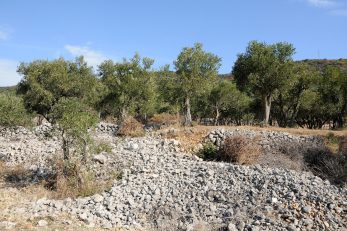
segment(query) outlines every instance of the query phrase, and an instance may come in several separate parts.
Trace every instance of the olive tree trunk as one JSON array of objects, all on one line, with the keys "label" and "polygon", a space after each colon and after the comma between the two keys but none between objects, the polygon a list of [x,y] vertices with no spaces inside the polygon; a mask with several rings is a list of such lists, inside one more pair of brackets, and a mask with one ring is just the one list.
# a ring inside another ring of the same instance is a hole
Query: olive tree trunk
[{"label": "olive tree trunk", "polygon": [[264,125],[268,125],[269,124],[269,120],[271,107],[272,97],[270,93],[269,95],[265,95],[263,96],[264,106]]},{"label": "olive tree trunk", "polygon": [[184,126],[191,126],[192,124],[191,110],[190,99],[189,97],[186,97],[185,100],[184,117]]},{"label": "olive tree trunk", "polygon": [[216,112],[214,124],[215,126],[219,125],[219,121],[220,113],[218,105],[216,105]]},{"label": "olive tree trunk", "polygon": [[69,141],[65,136],[63,131],[62,133],[62,146],[64,158],[64,160],[69,160],[70,158],[69,145]]}]

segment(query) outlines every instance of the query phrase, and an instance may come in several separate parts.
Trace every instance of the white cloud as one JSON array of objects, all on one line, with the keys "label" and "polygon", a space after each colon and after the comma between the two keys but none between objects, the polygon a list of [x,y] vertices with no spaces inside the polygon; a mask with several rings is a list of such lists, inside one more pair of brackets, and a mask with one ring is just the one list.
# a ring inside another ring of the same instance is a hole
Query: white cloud
[{"label": "white cloud", "polygon": [[336,6],[336,2],[332,0],[307,0],[309,4],[316,7],[320,7],[323,8]]},{"label": "white cloud", "polygon": [[95,67],[101,63],[103,61],[107,59],[107,57],[100,52],[95,51],[91,49],[87,46],[81,46],[65,45],[64,47],[71,55],[75,56],[79,56],[83,55],[85,59],[88,64]]},{"label": "white cloud", "polygon": [[11,86],[15,85],[20,82],[21,77],[17,72],[17,68],[19,64],[19,62],[11,60],[4,59],[0,59],[0,86]]}]

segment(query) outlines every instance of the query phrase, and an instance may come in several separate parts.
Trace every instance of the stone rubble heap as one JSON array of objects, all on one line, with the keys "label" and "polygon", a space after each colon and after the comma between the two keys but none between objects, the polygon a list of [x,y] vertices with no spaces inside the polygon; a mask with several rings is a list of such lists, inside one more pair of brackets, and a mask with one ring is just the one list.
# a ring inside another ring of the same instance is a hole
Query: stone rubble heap
[{"label": "stone rubble heap", "polygon": [[119,130],[119,126],[115,124],[109,123],[101,122],[99,123],[98,123],[96,127],[96,131],[102,133],[107,133],[111,135],[115,135],[118,131]]},{"label": "stone rubble heap", "polygon": [[[93,158],[93,166],[103,169],[120,169],[122,173],[122,180],[116,180],[113,186],[105,192],[88,197],[74,199],[52,200],[43,198],[19,211],[40,217],[57,215],[61,213],[67,213],[85,222],[87,226],[92,227],[113,228],[120,227],[132,230],[198,230],[199,225],[203,224],[209,230],[347,230],[347,189],[337,187],[307,172],[298,172],[282,169],[262,167],[258,165],[252,166],[240,166],[227,163],[205,162],[195,156],[179,152],[180,143],[175,140],[163,140],[158,137],[126,138],[119,138],[99,131],[95,135],[111,144],[112,151]],[[11,140],[10,136],[2,135],[0,142],[0,153],[7,155],[13,142],[23,145],[23,152],[15,149],[12,156],[25,154],[29,158],[36,155],[32,147],[41,147],[36,151],[43,155],[45,147],[58,148],[60,143],[51,138],[43,138],[33,133],[14,135],[17,140]],[[286,134],[259,132],[250,132],[250,136],[262,135],[270,140],[276,140],[278,136],[284,139],[302,140],[320,143],[320,141],[305,137],[299,137]],[[4,160],[15,161],[13,157]],[[225,131],[220,134],[226,134],[231,131]],[[210,138],[216,138],[216,132]],[[45,225],[43,220],[40,225]]]},{"label": "stone rubble heap", "polygon": [[249,138],[257,138],[254,140],[257,140],[264,151],[269,151],[278,150],[283,143],[287,143],[304,144],[313,146],[320,147],[324,146],[324,141],[322,137],[314,136],[305,136],[299,135],[301,136],[292,135],[288,133],[284,132],[264,131],[255,131],[247,129],[217,129],[210,132],[206,138],[204,142],[211,142],[219,147],[227,137],[236,136],[243,136]]}]

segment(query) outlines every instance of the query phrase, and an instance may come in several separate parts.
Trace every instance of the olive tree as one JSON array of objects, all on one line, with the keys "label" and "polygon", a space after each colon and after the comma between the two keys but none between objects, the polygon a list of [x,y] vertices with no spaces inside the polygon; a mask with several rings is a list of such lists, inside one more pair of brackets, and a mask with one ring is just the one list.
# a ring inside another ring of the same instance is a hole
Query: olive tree
[{"label": "olive tree", "polygon": [[63,97],[76,97],[89,105],[94,106],[98,100],[100,84],[94,74],[91,67],[90,68],[81,56],[73,62],[64,60],[63,57],[53,61],[43,60],[39,60],[28,63],[23,63],[19,66],[18,71],[23,77],[17,88],[17,92],[23,96],[24,103],[27,110],[35,112],[48,120],[51,120],[48,116],[53,106]]},{"label": "olive tree", "polygon": [[27,113],[24,106],[23,101],[21,98],[13,94],[5,93],[0,93],[0,126],[9,127],[30,125],[31,123],[31,114]]},{"label": "olive tree", "polygon": [[88,129],[94,126],[97,121],[97,117],[95,112],[91,108],[84,104],[77,98],[67,98],[63,97],[53,106],[51,111],[49,115],[50,120],[55,124],[56,124],[58,129],[59,129],[62,140],[62,148],[65,161],[70,159],[70,148],[74,145],[76,151],[81,147],[82,161],[85,162],[86,158],[87,151],[86,150],[88,142],[90,138],[88,131]]},{"label": "olive tree", "polygon": [[104,113],[118,116],[122,121],[131,111],[134,115],[137,112],[145,116],[153,111],[156,91],[154,89],[155,85],[151,70],[150,69],[154,62],[154,60],[147,58],[142,58],[137,54],[130,60],[125,59],[121,62],[116,63],[111,60],[104,61],[99,67],[99,74],[103,83],[107,87],[107,92],[101,104],[105,107]]},{"label": "olive tree", "polygon": [[211,53],[204,51],[202,44],[197,43],[192,47],[187,47],[183,48],[177,59],[174,63],[177,75],[177,83],[184,99],[184,126],[192,126],[191,105],[191,99],[202,91],[203,91],[207,81],[208,81],[214,78],[218,75],[218,70],[220,66],[221,59],[217,56]]},{"label": "olive tree", "polygon": [[265,43],[254,41],[249,43],[245,53],[239,54],[232,71],[239,88],[251,94],[261,97],[263,104],[264,111],[263,120],[265,125],[267,125],[269,121],[272,99],[273,101],[273,96],[276,91],[281,89],[285,84],[287,78],[289,78],[288,71],[288,66],[292,61],[292,56],[295,51],[293,45],[286,43],[278,43],[269,45]]}]

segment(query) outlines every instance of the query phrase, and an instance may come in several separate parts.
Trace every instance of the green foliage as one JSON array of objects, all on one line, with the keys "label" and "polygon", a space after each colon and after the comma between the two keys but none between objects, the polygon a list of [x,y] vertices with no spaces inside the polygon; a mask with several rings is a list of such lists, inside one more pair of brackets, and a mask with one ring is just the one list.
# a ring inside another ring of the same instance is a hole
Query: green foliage
[{"label": "green foliage", "polygon": [[314,79],[320,74],[308,66],[304,64],[300,63],[296,63],[290,66],[287,73],[288,74],[288,78],[282,88],[274,94],[273,109],[273,115],[276,119],[280,127],[285,127],[289,126],[291,127],[295,125],[298,113],[303,100],[303,96],[306,90],[310,90],[309,89]]},{"label": "green foliage", "polygon": [[93,148],[93,152],[97,154],[101,154],[99,153],[104,152],[111,153],[112,151],[112,146],[111,148],[110,144],[104,142],[100,142],[102,143],[95,144]]},{"label": "green foliage", "polygon": [[25,106],[30,111],[34,111],[48,119],[48,115],[51,111],[52,107],[63,97],[75,97],[87,104],[93,106],[97,103],[99,94],[101,87],[93,73],[92,68],[88,67],[82,56],[80,57],[73,62],[67,61],[62,58],[53,61],[39,60],[27,64],[23,63],[18,67],[18,72],[23,75],[23,78],[19,84],[17,90],[18,93],[22,94]]},{"label": "green foliage", "polygon": [[262,99],[264,106],[264,121],[266,125],[269,119],[272,100],[273,95],[276,90],[280,90],[285,84],[288,77],[288,72],[292,62],[292,56],[295,51],[294,47],[290,44],[286,43],[278,43],[270,45],[255,41],[251,41],[248,46],[245,53],[239,55],[233,69],[233,74],[237,84],[240,89],[247,92],[251,95],[256,95]]},{"label": "green foliage", "polygon": [[219,124],[220,119],[229,119],[233,120],[237,124],[241,124],[243,114],[247,113],[251,102],[251,98],[237,89],[236,84],[229,80],[218,80],[214,85],[212,89],[208,92],[206,97],[199,96],[199,103],[195,110],[198,110],[205,113],[201,114],[204,116],[211,117],[211,116],[215,118],[215,125]]},{"label": "green foliage", "polygon": [[309,128],[321,128],[326,123],[332,121],[333,123],[333,128],[342,128],[345,122],[344,117],[347,112],[347,74],[338,69],[329,66],[323,73],[319,73],[310,83],[309,88],[303,92],[301,103],[299,106],[298,114],[296,120],[299,125],[303,127],[305,126]]},{"label": "green foliage", "polygon": [[27,126],[32,124],[31,119],[32,121],[32,116],[26,112],[25,108],[24,107],[23,101],[21,98],[10,93],[0,93],[0,126],[10,127],[17,126]]},{"label": "green foliage", "polygon": [[[291,60],[295,50],[291,44],[284,43],[267,44],[263,42],[251,41],[243,54],[239,54],[232,71],[232,75],[218,75],[221,59],[215,55],[204,50],[202,44],[198,43],[191,47],[184,47],[174,63],[175,71],[171,71],[168,64],[158,71],[152,69],[154,59],[142,58],[137,54],[129,60],[125,59],[121,62],[105,61],[99,67],[99,80],[81,56],[74,61],[67,61],[62,58],[53,61],[41,60],[21,64],[17,71],[24,76],[16,90],[22,96],[24,105],[27,111],[36,113],[55,124],[57,110],[56,104],[61,103],[61,99],[78,101],[87,108],[94,108],[103,118],[116,117],[121,123],[129,116],[142,123],[148,123],[152,116],[166,112],[180,120],[180,114],[184,114],[184,125],[193,125],[193,120],[208,119],[203,121],[213,121],[217,124],[253,124],[261,118],[263,126],[276,121],[279,126],[284,127],[300,126],[310,128],[321,128],[328,123],[334,129],[345,127],[347,118],[347,73],[344,60],[309,60],[298,62]],[[1,102],[3,108],[1,122],[5,126],[12,124],[26,124],[22,119],[25,113],[20,107],[19,101],[11,98],[14,109],[6,109],[11,96],[6,96]],[[15,88],[0,88],[0,93],[15,96]]]},{"label": "green foliage", "polygon": [[85,161],[86,155],[86,149],[87,143],[90,138],[88,133],[88,129],[94,126],[97,121],[97,117],[95,112],[91,110],[88,106],[80,102],[80,100],[76,98],[61,98],[53,107],[49,115],[50,121],[58,125],[58,129],[61,131],[61,135],[63,140],[63,150],[65,159],[69,159],[69,150],[71,145],[74,144],[76,149],[81,148],[81,152]]},{"label": "green foliage", "polygon": [[192,48],[187,47],[183,48],[177,59],[174,63],[176,71],[177,77],[177,82],[181,93],[184,99],[184,109],[185,120],[184,124],[190,126],[192,122],[190,107],[191,107],[190,102],[191,98],[199,94],[204,92],[206,84],[217,76],[220,65],[221,59],[217,56],[211,53],[205,52],[201,43],[196,43]]},{"label": "green foliage", "polygon": [[169,70],[169,65],[166,65],[157,72],[156,71],[155,80],[157,87],[158,94],[157,95],[157,109],[159,113],[180,113],[182,106],[183,99],[181,89],[177,83],[178,79],[176,73]]},{"label": "green foliage", "polygon": [[205,144],[204,144],[202,149],[198,151],[197,156],[205,160],[217,160],[218,150],[217,146],[210,142],[209,142]]},{"label": "green foliage", "polygon": [[137,114],[144,117],[146,119],[147,116],[155,113],[156,86],[153,78],[153,74],[150,69],[155,60],[147,58],[141,59],[137,53],[130,61],[125,59],[120,63],[115,63],[111,60],[104,61],[99,67],[101,79],[107,88],[107,93],[102,101],[102,105],[104,108],[103,115],[113,115],[119,118],[124,119],[129,113],[133,115]]}]

